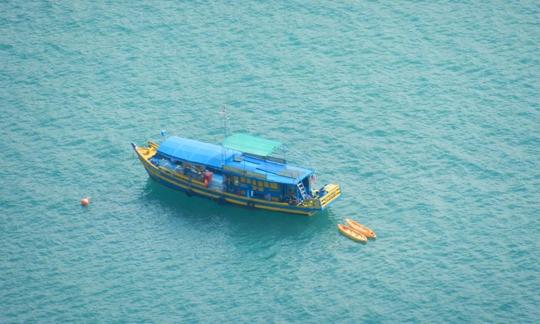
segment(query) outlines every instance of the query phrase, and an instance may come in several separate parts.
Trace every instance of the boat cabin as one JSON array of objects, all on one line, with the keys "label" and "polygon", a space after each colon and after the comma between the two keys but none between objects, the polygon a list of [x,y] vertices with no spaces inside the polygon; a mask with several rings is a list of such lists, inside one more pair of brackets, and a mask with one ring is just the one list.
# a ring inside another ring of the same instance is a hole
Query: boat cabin
[{"label": "boat cabin", "polygon": [[240,196],[276,202],[285,202],[295,205],[318,194],[314,189],[315,179],[313,170],[289,165],[284,159],[273,157],[272,154],[281,143],[244,134],[235,134],[225,139],[222,146],[174,136],[168,138],[160,144],[156,154],[149,160],[153,165],[167,169],[173,172],[203,183],[207,188]]}]

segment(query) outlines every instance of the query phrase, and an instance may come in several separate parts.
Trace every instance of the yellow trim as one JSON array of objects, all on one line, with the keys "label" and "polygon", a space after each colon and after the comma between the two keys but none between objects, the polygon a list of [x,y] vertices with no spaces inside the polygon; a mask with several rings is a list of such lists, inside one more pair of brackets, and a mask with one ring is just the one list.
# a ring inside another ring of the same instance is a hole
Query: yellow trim
[{"label": "yellow trim", "polygon": [[247,206],[247,203],[243,202],[228,198],[225,198],[225,201],[235,204],[245,206]]},{"label": "yellow trim", "polygon": [[[188,190],[210,197],[215,198],[219,198],[219,195],[214,195],[209,193],[205,191],[197,190],[199,189],[190,188],[190,187],[179,183],[175,181],[174,180],[173,184]],[[152,170],[147,169],[149,172],[167,182],[171,183],[171,180],[166,178]]]},{"label": "yellow trim", "polygon": [[289,213],[299,214],[303,215],[310,216],[316,212],[317,210],[312,211],[314,212],[308,212],[297,210],[285,209],[272,207],[255,204],[254,207],[257,208],[265,209],[269,210],[282,212]]}]

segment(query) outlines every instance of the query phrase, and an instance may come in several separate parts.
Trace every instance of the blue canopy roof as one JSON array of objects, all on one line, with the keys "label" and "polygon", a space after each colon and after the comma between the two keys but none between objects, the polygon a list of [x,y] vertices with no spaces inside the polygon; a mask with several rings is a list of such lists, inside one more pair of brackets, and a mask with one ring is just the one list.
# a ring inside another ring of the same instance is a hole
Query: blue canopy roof
[{"label": "blue canopy roof", "polygon": [[[242,152],[226,148],[222,146],[179,137],[175,136],[171,136],[161,143],[158,149],[158,153],[170,159],[182,160],[198,164],[210,166],[219,169],[225,166],[235,168],[241,173],[246,171],[254,173],[264,177],[267,181],[290,184],[295,184],[314,172],[308,169],[292,166],[285,163],[276,162],[253,156],[243,155]],[[235,155],[242,158],[233,159]]]},{"label": "blue canopy roof", "polygon": [[224,148],[222,146],[179,137],[175,136],[171,136],[161,143],[158,149],[159,153],[169,158],[188,161],[218,168],[222,167],[224,162],[230,159],[235,154],[240,154],[240,152]]}]

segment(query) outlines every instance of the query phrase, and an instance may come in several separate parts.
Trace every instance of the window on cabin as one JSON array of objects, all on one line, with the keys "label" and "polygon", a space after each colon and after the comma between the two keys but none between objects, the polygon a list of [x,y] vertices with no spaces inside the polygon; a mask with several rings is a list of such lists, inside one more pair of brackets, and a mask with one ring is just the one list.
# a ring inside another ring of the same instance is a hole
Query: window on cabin
[{"label": "window on cabin", "polygon": [[272,189],[278,189],[278,187],[277,183],[270,183]]}]

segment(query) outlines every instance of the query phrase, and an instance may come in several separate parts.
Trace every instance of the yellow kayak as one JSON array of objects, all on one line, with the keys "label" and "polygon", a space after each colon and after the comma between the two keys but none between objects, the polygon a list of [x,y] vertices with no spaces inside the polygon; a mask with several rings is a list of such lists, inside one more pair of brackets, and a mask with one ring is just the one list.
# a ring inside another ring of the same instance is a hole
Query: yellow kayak
[{"label": "yellow kayak", "polygon": [[355,221],[350,219],[346,219],[346,221],[347,225],[355,231],[369,238],[376,238],[376,235],[374,231],[373,231],[369,228]]},{"label": "yellow kayak", "polygon": [[341,233],[342,234],[352,240],[359,242],[367,242],[367,237],[355,231],[351,228],[345,225],[339,224],[338,223],[338,228]]}]

